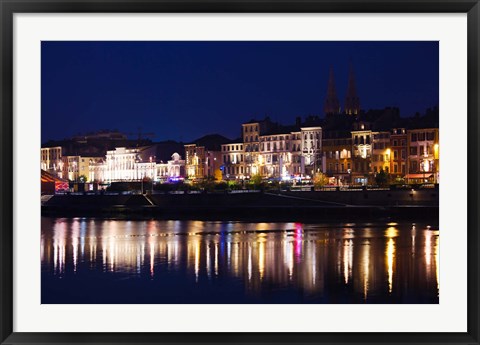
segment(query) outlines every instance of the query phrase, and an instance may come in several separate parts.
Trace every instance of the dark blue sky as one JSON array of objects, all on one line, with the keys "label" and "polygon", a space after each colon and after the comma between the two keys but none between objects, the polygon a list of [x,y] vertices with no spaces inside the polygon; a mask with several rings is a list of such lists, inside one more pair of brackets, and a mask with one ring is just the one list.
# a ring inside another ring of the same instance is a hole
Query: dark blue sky
[{"label": "dark blue sky", "polygon": [[240,135],[241,123],[254,118],[262,118],[266,115],[284,124],[293,124],[296,116],[322,115],[330,65],[334,68],[337,93],[343,109],[350,61],[355,69],[357,89],[363,110],[398,106],[403,117],[439,104],[439,69],[438,42],[365,42],[42,42],[41,80],[42,104],[42,142],[52,139],[62,139],[76,134],[103,129],[116,129],[126,132],[136,132],[140,126],[143,132],[153,132],[157,141],[170,139],[190,141],[206,134],[219,133],[233,139]]}]

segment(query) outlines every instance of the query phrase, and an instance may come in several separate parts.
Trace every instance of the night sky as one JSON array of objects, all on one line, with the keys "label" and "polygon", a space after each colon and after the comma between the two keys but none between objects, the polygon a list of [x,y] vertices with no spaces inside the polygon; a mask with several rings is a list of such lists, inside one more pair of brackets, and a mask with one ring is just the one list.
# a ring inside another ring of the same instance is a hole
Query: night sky
[{"label": "night sky", "polygon": [[240,136],[241,124],[253,118],[261,119],[268,115],[273,120],[285,124],[294,124],[296,116],[322,115],[330,65],[334,68],[337,94],[343,109],[350,62],[355,70],[357,88],[362,110],[379,109],[389,106],[399,106],[401,116],[408,116],[439,104],[439,69],[438,42],[42,42],[41,89],[42,142],[103,129],[117,129],[123,132],[135,133],[139,130],[155,133],[154,141],[170,139],[187,142],[207,134],[218,133],[233,139]]}]

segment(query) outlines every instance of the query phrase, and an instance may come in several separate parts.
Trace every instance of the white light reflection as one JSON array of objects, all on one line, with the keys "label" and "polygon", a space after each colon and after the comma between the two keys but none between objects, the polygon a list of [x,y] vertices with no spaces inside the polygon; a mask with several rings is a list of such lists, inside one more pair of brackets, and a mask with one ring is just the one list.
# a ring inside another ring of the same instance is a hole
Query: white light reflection
[{"label": "white light reflection", "polygon": [[154,275],[154,269],[155,251],[155,238],[152,236],[150,236],[148,242],[149,240],[150,252],[150,275],[153,279]]},{"label": "white light reflection", "polygon": [[343,253],[344,278],[345,284],[348,284],[352,276],[353,260],[353,239],[344,240]]},{"label": "white light reflection", "polygon": [[79,241],[80,231],[80,227],[79,222],[76,218],[71,225],[72,229],[71,239],[72,241],[72,247],[73,265],[73,269],[76,274],[77,269],[78,253]]},{"label": "white light reflection", "polygon": [[248,275],[248,280],[251,281],[252,277],[252,249],[250,243],[248,246],[248,261],[247,265]]},{"label": "white light reflection", "polygon": [[54,274],[61,274],[64,272],[65,262],[65,251],[66,242],[67,226],[64,221],[60,221],[55,223],[53,231],[53,236],[54,258]]},{"label": "white light reflection", "polygon": [[207,246],[206,253],[206,267],[208,278],[211,278],[211,248],[210,243],[206,243],[206,248]]}]

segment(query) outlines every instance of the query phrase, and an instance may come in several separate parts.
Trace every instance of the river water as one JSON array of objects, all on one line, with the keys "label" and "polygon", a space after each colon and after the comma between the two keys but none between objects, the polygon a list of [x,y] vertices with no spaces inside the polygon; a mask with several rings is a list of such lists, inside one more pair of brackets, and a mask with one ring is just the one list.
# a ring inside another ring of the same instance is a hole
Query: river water
[{"label": "river water", "polygon": [[439,303],[439,226],[424,223],[363,223],[333,224],[228,222],[164,220],[128,220],[85,218],[58,218],[42,217],[41,246],[42,292],[42,304],[67,303],[326,303]]}]

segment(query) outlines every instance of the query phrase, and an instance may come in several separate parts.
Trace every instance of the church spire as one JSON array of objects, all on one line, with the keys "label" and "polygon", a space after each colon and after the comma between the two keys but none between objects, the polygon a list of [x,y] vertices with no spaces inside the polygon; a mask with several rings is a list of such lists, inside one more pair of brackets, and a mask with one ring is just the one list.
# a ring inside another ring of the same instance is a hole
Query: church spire
[{"label": "church spire", "polygon": [[349,115],[357,115],[360,111],[360,103],[359,98],[357,95],[356,89],[355,78],[353,67],[351,63],[350,68],[349,77],[346,96],[345,103],[345,113]]},{"label": "church spire", "polygon": [[325,101],[324,108],[324,113],[328,115],[334,114],[338,114],[340,112],[340,108],[339,101],[337,97],[336,92],[334,78],[333,68],[331,65],[330,70],[329,79],[328,83],[327,94]]}]

